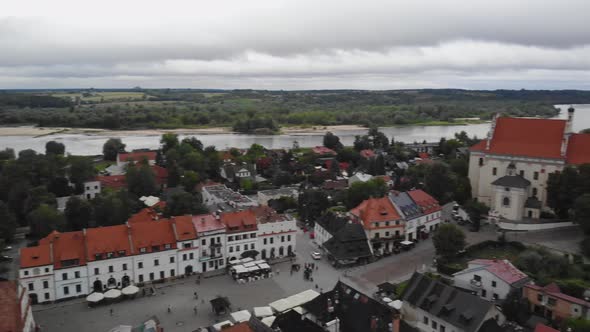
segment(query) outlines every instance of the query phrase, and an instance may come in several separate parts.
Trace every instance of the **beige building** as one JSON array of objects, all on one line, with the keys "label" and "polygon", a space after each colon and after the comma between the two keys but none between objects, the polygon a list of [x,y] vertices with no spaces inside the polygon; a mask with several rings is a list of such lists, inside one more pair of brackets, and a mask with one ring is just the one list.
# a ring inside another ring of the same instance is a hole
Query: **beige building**
[{"label": "beige building", "polygon": [[494,117],[487,138],[470,148],[469,173],[473,197],[490,206],[492,213],[509,220],[520,220],[524,218],[539,218],[541,211],[547,209],[547,181],[550,174],[561,171],[566,165],[577,165],[590,162],[590,134],[578,134],[572,132],[574,109],[569,107],[567,120],[526,118]]}]

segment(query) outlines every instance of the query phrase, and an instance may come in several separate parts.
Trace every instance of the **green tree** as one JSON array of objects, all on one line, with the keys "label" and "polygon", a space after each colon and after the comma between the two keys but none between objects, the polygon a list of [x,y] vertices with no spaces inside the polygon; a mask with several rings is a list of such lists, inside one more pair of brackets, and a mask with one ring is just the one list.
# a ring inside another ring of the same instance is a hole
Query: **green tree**
[{"label": "green tree", "polygon": [[466,244],[464,232],[454,224],[446,223],[448,224],[441,224],[439,228],[436,230],[432,239],[436,252],[436,254],[446,259],[452,258],[456,256],[458,252],[464,249]]},{"label": "green tree", "polygon": [[323,191],[319,190],[306,190],[299,194],[298,201],[298,210],[300,218],[304,222],[309,224],[314,225],[315,219],[321,215],[330,205],[327,193]]},{"label": "green tree", "polygon": [[586,193],[576,199],[574,203],[573,210],[573,217],[574,221],[580,225],[586,234],[590,234],[590,193]]},{"label": "green tree", "polygon": [[193,195],[187,192],[181,192],[173,195],[168,199],[166,203],[166,207],[164,213],[167,216],[179,216],[189,214],[203,214],[208,213],[207,208],[201,203],[200,194]]},{"label": "green tree", "polygon": [[157,186],[154,172],[151,168],[147,163],[143,163],[138,165],[134,165],[130,164],[125,175],[127,184],[128,190],[139,197],[144,196],[149,196],[157,192]]},{"label": "green tree", "polygon": [[572,167],[569,166],[564,168],[561,173],[550,173],[547,183],[547,202],[550,207],[553,208],[557,215],[561,218],[568,218],[576,197],[579,195],[578,186],[580,182],[578,172]]},{"label": "green tree", "polygon": [[528,305],[521,295],[519,291],[514,290],[508,293],[505,300],[501,304],[503,314],[505,315],[507,320],[512,321],[520,322],[521,318],[526,317],[527,313],[527,309]]},{"label": "green tree", "polygon": [[250,146],[250,147],[245,155],[245,159],[250,162],[254,163],[260,158],[265,157],[265,148],[261,145],[255,143]]},{"label": "green tree", "polygon": [[65,223],[63,215],[54,207],[44,204],[42,204],[34,210],[29,213],[27,217],[31,230],[31,234],[36,238],[42,238],[46,236],[54,230],[59,231],[63,231]]},{"label": "green tree", "polygon": [[473,225],[475,231],[479,231],[480,226],[482,217],[482,215],[487,215],[489,211],[489,207],[482,203],[474,199],[465,202],[464,207]]},{"label": "green tree", "polygon": [[46,153],[47,155],[51,154],[56,155],[64,155],[65,153],[65,145],[61,143],[54,141],[48,141],[45,146]]},{"label": "green tree", "polygon": [[337,151],[341,150],[343,147],[342,143],[340,142],[340,138],[332,133],[333,132],[327,132],[324,136],[323,141],[323,145],[328,148]]},{"label": "green tree", "polygon": [[244,178],[240,180],[240,188],[245,191],[251,191],[254,189],[255,185],[255,184],[251,179],[247,178]]},{"label": "green tree", "polygon": [[14,238],[15,231],[18,225],[16,220],[16,216],[14,214],[4,202],[0,201],[0,238],[6,242],[11,242]]},{"label": "green tree", "polygon": [[69,159],[70,164],[69,173],[70,181],[75,184],[76,188],[76,193],[81,193],[83,190],[83,183],[88,180],[92,179],[96,175],[97,171],[92,162],[91,158],[83,156],[70,156]]},{"label": "green tree", "polygon": [[103,158],[106,160],[112,161],[116,161],[117,155],[119,153],[125,152],[125,149],[126,145],[122,143],[121,139],[117,138],[110,138],[104,143],[103,148]]},{"label": "green tree", "polygon": [[66,221],[66,229],[69,231],[76,231],[88,228],[92,219],[92,205],[87,201],[76,196],[73,196],[67,201],[64,213]]},{"label": "green tree", "polygon": [[123,224],[128,220],[132,213],[138,210],[139,206],[137,198],[131,197],[126,190],[115,191],[107,190],[104,191],[92,201],[93,205],[93,219],[96,226],[107,226]]},{"label": "green tree", "polygon": [[57,207],[57,203],[55,195],[47,191],[46,186],[39,186],[30,189],[27,194],[27,198],[24,202],[24,210],[26,214],[34,210],[43,204],[53,207]]},{"label": "green tree", "polygon": [[181,182],[183,186],[186,191],[192,193],[195,189],[196,186],[199,182],[199,174],[193,171],[189,170],[184,172]]},{"label": "green tree", "polygon": [[356,182],[351,185],[347,191],[346,198],[346,205],[349,209],[353,208],[357,206],[363,201],[371,197],[376,198],[383,197],[388,191],[387,186],[383,180],[379,178],[375,179],[372,179],[366,182]]},{"label": "green tree", "polygon": [[440,202],[445,203],[451,200],[454,187],[454,181],[449,169],[445,164],[439,163],[435,163],[427,167],[424,182],[426,191]]},{"label": "green tree", "polygon": [[185,138],[184,138],[181,143],[182,144],[187,144],[197,151],[203,152],[203,146],[202,142],[195,137],[193,136]]},{"label": "green tree", "polygon": [[180,144],[179,145],[178,135],[171,133],[165,133],[167,134],[163,134],[160,141],[161,145],[161,149],[165,155],[170,149],[173,149],[179,146]]}]

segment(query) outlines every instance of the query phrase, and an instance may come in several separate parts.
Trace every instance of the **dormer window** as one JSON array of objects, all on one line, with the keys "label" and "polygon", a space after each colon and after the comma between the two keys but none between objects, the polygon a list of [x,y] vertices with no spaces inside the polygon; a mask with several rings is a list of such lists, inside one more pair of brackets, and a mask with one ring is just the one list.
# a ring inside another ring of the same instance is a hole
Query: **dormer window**
[{"label": "dormer window", "polygon": [[171,245],[170,244],[166,244],[164,245],[165,249],[170,249],[171,247]]},{"label": "dormer window", "polygon": [[111,258],[114,257],[114,252],[108,252],[106,255],[107,258]]},{"label": "dormer window", "polygon": [[125,256],[126,252],[125,250],[119,250],[118,252],[118,256],[120,257]]},{"label": "dormer window", "polygon": [[151,248],[153,253],[154,252],[159,251],[160,249],[158,245],[153,246]]},{"label": "dormer window", "polygon": [[140,253],[146,253],[147,249],[148,248],[143,247],[141,248],[140,249]]},{"label": "dormer window", "polygon": [[95,253],[95,260],[100,260],[102,259],[102,255],[101,253],[97,253],[96,255]]}]

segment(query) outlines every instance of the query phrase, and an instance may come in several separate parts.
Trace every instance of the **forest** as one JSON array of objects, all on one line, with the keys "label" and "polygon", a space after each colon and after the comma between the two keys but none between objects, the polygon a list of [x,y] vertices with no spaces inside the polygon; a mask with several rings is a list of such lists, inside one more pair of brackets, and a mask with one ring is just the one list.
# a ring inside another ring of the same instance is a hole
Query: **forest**
[{"label": "forest", "polygon": [[0,123],[4,125],[26,125],[114,129],[230,127],[235,131],[245,133],[279,133],[280,127],[299,126],[356,125],[369,126],[376,123],[380,125],[449,124],[488,120],[497,112],[515,116],[534,116],[547,117],[554,116],[557,112],[553,105],[562,104],[590,103],[590,92],[574,90],[500,90],[488,91],[441,89],[376,91],[348,90],[281,91],[251,90],[136,89],[125,90],[10,90],[0,91]]}]

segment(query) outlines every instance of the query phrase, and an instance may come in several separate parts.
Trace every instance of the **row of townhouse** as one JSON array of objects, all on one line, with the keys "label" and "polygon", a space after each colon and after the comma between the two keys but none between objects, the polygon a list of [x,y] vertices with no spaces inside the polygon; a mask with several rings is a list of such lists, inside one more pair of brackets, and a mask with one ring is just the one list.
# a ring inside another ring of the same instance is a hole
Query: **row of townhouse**
[{"label": "row of townhouse", "polygon": [[393,191],[383,198],[370,198],[348,212],[352,221],[363,225],[367,237],[370,241],[373,252],[378,253],[391,252],[397,241],[403,240],[413,241],[425,238],[428,234],[436,229],[441,221],[441,215],[442,209],[437,200],[422,190],[414,190],[406,192]]},{"label": "row of townhouse", "polygon": [[[47,302],[80,296],[113,288],[123,288],[130,284],[151,282],[196,273],[204,273],[225,268],[230,261],[243,257],[245,252],[256,258],[267,258],[285,256],[295,249],[296,221],[287,215],[279,215],[269,207],[257,207],[249,210],[236,212],[164,218],[133,218],[126,224],[61,233],[55,232],[40,240],[38,246],[21,249],[21,261],[19,277],[28,290],[33,303]],[[265,218],[270,214],[274,215],[272,219]]]}]

